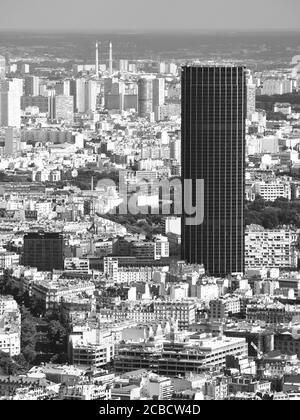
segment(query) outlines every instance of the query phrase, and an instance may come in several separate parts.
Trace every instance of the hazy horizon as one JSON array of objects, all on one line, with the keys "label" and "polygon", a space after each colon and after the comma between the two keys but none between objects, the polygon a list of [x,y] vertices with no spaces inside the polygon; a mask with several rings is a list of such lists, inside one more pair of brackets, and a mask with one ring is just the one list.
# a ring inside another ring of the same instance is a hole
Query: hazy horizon
[{"label": "hazy horizon", "polygon": [[10,29],[0,28],[0,33],[23,34],[40,34],[44,35],[51,34],[55,34],[59,35],[64,34],[88,35],[99,34],[133,35],[137,34],[141,34],[145,35],[150,34],[161,34],[165,35],[172,34],[203,35],[226,34],[230,35],[241,34],[257,35],[262,34],[279,34],[277,33],[287,34],[300,33],[300,28],[266,29],[261,29],[257,30],[251,29],[240,29],[236,30],[226,29],[177,29],[179,30],[172,29],[168,30],[158,29],[130,30],[115,28],[104,30],[88,30],[82,29],[77,31],[69,29],[64,30],[62,29],[34,29],[36,30],[28,29]]},{"label": "hazy horizon", "polygon": [[137,0],[115,0],[111,2],[100,0],[87,0],[83,3],[78,0],[16,0],[12,3],[8,0],[1,0],[0,32],[29,32],[87,33],[115,31],[122,33],[177,32],[265,32],[289,32],[300,31],[300,0],[285,0],[284,4],[279,0],[253,0],[249,3],[245,0],[184,0],[174,0],[170,1],[152,0],[148,2]]}]

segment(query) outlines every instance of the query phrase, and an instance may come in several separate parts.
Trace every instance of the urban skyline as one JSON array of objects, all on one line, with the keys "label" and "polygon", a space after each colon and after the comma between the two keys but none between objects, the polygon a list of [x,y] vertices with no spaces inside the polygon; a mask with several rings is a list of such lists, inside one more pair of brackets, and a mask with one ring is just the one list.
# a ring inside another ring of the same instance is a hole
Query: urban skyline
[{"label": "urban skyline", "polygon": [[205,415],[206,401],[300,400],[300,50],[299,1],[177,1],[128,2],[15,0],[14,5],[3,0],[0,11],[0,400],[96,401],[86,408],[85,416],[106,415],[139,418],[144,415]]}]

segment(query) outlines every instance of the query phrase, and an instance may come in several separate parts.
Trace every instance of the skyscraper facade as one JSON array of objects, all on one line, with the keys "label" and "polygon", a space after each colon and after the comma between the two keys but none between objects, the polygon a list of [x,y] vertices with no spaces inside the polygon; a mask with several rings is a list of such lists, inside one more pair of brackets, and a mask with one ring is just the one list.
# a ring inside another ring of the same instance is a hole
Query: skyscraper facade
[{"label": "skyscraper facade", "polygon": [[[232,273],[240,273],[244,271],[244,193],[245,171],[244,165],[245,155],[245,123],[247,104],[246,71],[244,67],[224,66],[199,66],[195,65],[183,67],[182,72],[182,180],[193,180],[192,193],[194,200],[196,196],[196,179],[204,180],[204,215],[203,222],[198,225],[187,225],[187,219],[188,215],[183,212],[182,223],[182,258],[191,263],[203,264],[210,275],[224,275]],[[184,200],[184,187],[183,189],[183,204]]]},{"label": "skyscraper facade", "polygon": [[154,112],[153,111],[153,90],[152,79],[142,78],[138,80],[138,115],[143,118],[148,117],[150,113]]}]

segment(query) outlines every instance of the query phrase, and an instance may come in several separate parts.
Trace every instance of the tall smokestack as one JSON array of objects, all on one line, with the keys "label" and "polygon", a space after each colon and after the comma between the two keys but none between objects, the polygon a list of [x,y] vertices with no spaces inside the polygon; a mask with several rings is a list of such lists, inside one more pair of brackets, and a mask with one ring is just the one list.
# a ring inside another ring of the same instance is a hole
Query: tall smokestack
[{"label": "tall smokestack", "polygon": [[112,75],[113,71],[113,66],[112,51],[112,44],[110,41],[109,48],[109,75]]},{"label": "tall smokestack", "polygon": [[100,77],[99,76],[99,55],[98,46],[98,42],[96,42],[96,57],[95,55],[96,60],[95,62],[96,68],[95,70],[96,78]]}]

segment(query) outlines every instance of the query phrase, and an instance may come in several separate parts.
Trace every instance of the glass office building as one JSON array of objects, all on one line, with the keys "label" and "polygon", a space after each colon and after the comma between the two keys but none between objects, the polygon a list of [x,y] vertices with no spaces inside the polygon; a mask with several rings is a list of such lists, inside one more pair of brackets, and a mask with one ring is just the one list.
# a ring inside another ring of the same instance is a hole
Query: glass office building
[{"label": "glass office building", "polygon": [[187,225],[186,220],[189,216],[183,212],[182,221],[182,258],[191,263],[203,264],[208,274],[216,276],[222,276],[232,273],[242,273],[244,269],[244,221],[245,147],[245,124],[247,105],[246,72],[245,67],[225,66],[209,66],[194,65],[182,67],[182,181],[189,179],[193,180],[192,196],[194,201],[196,193],[196,179],[204,179],[204,216],[203,223],[196,225]]}]

